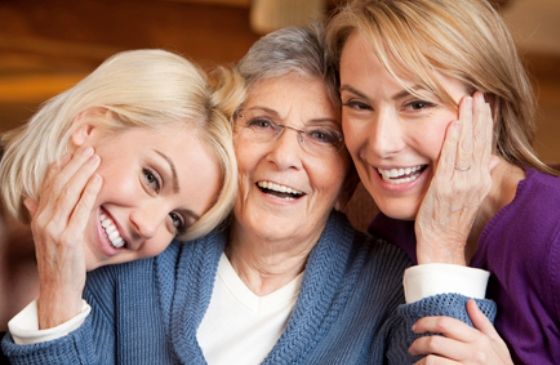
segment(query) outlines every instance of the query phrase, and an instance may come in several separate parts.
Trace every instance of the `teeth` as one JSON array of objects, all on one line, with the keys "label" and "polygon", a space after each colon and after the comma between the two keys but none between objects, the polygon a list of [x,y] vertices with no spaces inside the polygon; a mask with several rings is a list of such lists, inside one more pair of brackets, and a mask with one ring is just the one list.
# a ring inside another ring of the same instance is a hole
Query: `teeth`
[{"label": "teeth", "polygon": [[303,192],[298,191],[291,188],[287,186],[278,184],[272,182],[266,181],[260,181],[256,184],[261,188],[281,193],[283,193],[295,195],[303,195]]},{"label": "teeth", "polygon": [[385,169],[377,169],[383,180],[389,182],[393,184],[401,184],[411,182],[417,179],[420,175],[418,172],[422,169],[424,165],[418,165],[416,166],[403,168]]},{"label": "teeth", "polygon": [[121,248],[124,246],[125,242],[120,235],[113,221],[103,213],[100,213],[100,223],[113,247],[117,248]]}]

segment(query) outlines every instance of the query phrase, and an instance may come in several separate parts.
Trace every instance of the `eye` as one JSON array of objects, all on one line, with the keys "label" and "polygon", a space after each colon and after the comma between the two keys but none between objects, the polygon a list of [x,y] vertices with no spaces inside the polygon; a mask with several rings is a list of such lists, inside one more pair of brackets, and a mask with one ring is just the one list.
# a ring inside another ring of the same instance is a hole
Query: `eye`
[{"label": "eye", "polygon": [[186,230],[186,225],[184,217],[182,215],[175,212],[172,212],[168,214],[170,218],[174,228],[177,235],[179,235],[185,232]]},{"label": "eye", "polygon": [[405,108],[413,111],[417,111],[433,107],[436,104],[427,101],[421,100],[415,100],[411,102],[410,102],[405,105]]},{"label": "eye", "polygon": [[144,181],[149,188],[158,193],[161,189],[161,182],[157,174],[151,170],[147,168],[143,168],[142,171],[144,177]]},{"label": "eye", "polygon": [[342,140],[342,134],[337,130],[326,128],[315,128],[317,129],[312,129],[305,132],[305,135],[313,141],[318,143],[330,145],[334,147],[338,147]]},{"label": "eye", "polygon": [[276,124],[272,121],[268,119],[261,117],[254,117],[256,118],[252,118],[247,122],[247,126],[253,129],[266,129],[270,128],[271,129],[275,129]]},{"label": "eye", "polygon": [[370,105],[362,101],[361,101],[354,99],[350,99],[342,103],[343,107],[344,107],[359,111],[364,110],[370,110],[372,109]]}]

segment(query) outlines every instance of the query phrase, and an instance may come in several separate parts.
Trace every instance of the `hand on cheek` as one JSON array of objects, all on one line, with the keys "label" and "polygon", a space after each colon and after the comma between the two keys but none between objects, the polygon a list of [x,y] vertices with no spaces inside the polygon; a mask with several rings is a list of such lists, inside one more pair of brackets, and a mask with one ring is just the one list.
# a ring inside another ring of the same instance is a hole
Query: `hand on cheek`
[{"label": "hand on cheek", "polygon": [[415,223],[417,242],[417,255],[419,264],[435,262],[465,265],[467,261],[465,247],[479,208],[491,188],[492,148],[492,140],[493,122],[489,105],[485,102],[481,93],[475,93],[474,97],[464,97],[460,105],[459,120],[451,122],[448,127],[439,159],[432,180],[418,212]]},{"label": "hand on cheek", "polygon": [[84,252],[86,229],[102,184],[101,177],[95,174],[100,162],[99,156],[95,155],[92,148],[80,148],[72,155],[50,166],[42,185],[37,200],[27,198],[24,203],[30,214],[32,232],[35,244],[40,290],[38,304],[40,328],[50,328],[66,321],[81,311],[81,298],[85,280],[86,269]]}]

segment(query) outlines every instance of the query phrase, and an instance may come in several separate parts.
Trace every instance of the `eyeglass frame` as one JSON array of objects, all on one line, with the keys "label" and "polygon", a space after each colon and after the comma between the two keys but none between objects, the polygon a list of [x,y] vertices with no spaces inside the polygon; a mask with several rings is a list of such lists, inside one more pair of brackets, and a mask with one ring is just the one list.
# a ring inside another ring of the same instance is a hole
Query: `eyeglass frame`
[{"label": "eyeglass frame", "polygon": [[[333,152],[337,152],[341,151],[344,145],[344,140],[342,131],[335,130],[331,131],[337,134],[333,136],[336,140],[336,145],[328,142],[322,143],[309,135],[317,129],[313,130],[300,129],[281,123],[276,122],[272,117],[264,116],[259,118],[267,121],[271,126],[274,132],[272,136],[268,139],[259,141],[260,143],[276,141],[284,132],[287,129],[291,130],[297,133],[298,137],[298,143],[303,150],[311,154],[315,154],[312,147],[308,145],[314,146],[313,145],[321,147],[321,150],[329,150]],[[237,121],[242,118],[245,122],[244,125],[239,126],[245,129],[252,130],[254,134],[258,134],[254,130],[251,125],[248,125],[249,120],[244,115],[244,109],[239,109],[233,114],[233,118],[234,127],[238,126]],[[304,141],[309,138],[309,143]],[[312,128],[311,126],[303,128]]]}]

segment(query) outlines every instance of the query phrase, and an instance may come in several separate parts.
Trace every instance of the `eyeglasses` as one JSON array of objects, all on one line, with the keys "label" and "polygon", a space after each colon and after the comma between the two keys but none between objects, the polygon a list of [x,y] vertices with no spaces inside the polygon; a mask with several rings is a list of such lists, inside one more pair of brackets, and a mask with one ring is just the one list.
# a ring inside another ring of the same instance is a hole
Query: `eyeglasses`
[{"label": "eyeglasses", "polygon": [[308,153],[317,156],[327,153],[339,152],[343,144],[343,135],[339,128],[330,121],[326,121],[319,125],[310,125],[306,126],[302,129],[298,129],[287,125],[276,122],[272,117],[264,115],[262,111],[245,111],[241,110],[236,113],[234,117],[236,132],[241,134],[245,137],[257,142],[267,143],[278,139],[286,129],[292,130],[298,134],[298,141],[303,150]]}]

